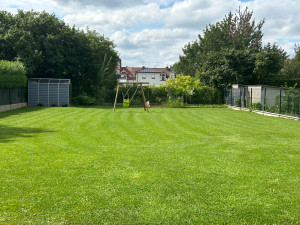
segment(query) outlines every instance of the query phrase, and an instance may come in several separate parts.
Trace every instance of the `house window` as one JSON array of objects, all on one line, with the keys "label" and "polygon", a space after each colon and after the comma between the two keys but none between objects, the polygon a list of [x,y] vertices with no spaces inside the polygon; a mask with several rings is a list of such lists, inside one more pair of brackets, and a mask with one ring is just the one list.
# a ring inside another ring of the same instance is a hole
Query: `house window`
[{"label": "house window", "polygon": [[166,75],[165,74],[161,74],[161,81],[166,81]]},{"label": "house window", "polygon": [[121,76],[122,79],[126,79],[126,74],[122,73]]},{"label": "house window", "polygon": [[155,79],[155,75],[153,73],[152,78],[153,79]]},{"label": "house window", "polygon": [[142,79],[146,79],[146,75],[144,73],[142,76]]}]

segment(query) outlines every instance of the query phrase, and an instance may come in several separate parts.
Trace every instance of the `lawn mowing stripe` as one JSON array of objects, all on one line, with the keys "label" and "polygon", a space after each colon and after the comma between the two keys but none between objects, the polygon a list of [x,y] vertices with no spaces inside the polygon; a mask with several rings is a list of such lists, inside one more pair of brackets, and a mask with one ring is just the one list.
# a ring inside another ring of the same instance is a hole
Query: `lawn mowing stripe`
[{"label": "lawn mowing stripe", "polygon": [[[35,134],[31,137],[10,136],[10,142],[0,142],[0,181],[2,185],[0,189],[0,201],[5,207],[0,209],[0,220],[9,223],[24,223],[28,221],[35,224],[52,223],[105,223],[110,224],[189,223],[296,223],[299,219],[299,170],[300,154],[298,149],[300,128],[297,121],[289,121],[276,118],[269,118],[249,113],[224,109],[171,109],[151,108],[150,113],[145,113],[142,108],[117,109],[115,113],[108,107],[89,107],[85,108],[49,108],[38,111],[29,110],[18,115],[0,116],[0,124],[5,125],[9,124],[6,130],[10,132],[9,127],[32,127],[55,131]],[[281,133],[276,131],[282,127]]]}]

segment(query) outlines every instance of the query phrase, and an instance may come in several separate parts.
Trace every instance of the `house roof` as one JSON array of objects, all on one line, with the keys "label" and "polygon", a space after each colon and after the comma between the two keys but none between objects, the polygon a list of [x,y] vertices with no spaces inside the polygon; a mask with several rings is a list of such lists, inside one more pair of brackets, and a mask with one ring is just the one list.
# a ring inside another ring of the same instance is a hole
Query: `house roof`
[{"label": "house roof", "polygon": [[132,74],[134,78],[136,77],[136,73],[137,71],[142,69],[142,67],[131,67]]},{"label": "house roof", "polygon": [[140,73],[140,72],[147,73],[164,73],[168,75],[169,75],[174,72],[169,68],[142,68],[143,69],[136,71]]},{"label": "house roof", "polygon": [[142,73],[160,73],[160,71],[156,70],[153,68],[144,68],[135,72]]},{"label": "house roof", "polygon": [[120,71],[120,73],[124,72],[127,73],[128,76],[131,76],[131,71],[126,67],[122,67]]},{"label": "house roof", "polygon": [[236,84],[232,84],[232,88],[237,89],[240,87],[244,87],[255,88],[272,88],[283,89],[287,89],[289,88],[275,86],[267,85],[259,85],[261,84],[253,85],[248,85]]},{"label": "house roof", "polygon": [[174,73],[174,71],[172,69],[168,68],[153,68],[156,70],[160,72],[163,72],[167,74],[168,75],[172,74],[170,73]]},{"label": "house roof", "polygon": [[31,78],[28,82],[28,84],[37,84],[42,83],[51,84],[49,83],[54,84],[71,84],[71,80],[69,79],[64,79],[48,78]]},{"label": "house roof", "polygon": [[136,67],[131,67],[125,66],[127,67],[122,67],[120,68],[120,72],[121,74],[124,70],[127,74],[127,79],[130,80],[135,80],[136,78],[136,73],[140,72],[147,73],[162,73],[162,72],[168,75],[169,75],[174,72],[173,71],[173,70],[167,67],[168,68],[154,68]]}]

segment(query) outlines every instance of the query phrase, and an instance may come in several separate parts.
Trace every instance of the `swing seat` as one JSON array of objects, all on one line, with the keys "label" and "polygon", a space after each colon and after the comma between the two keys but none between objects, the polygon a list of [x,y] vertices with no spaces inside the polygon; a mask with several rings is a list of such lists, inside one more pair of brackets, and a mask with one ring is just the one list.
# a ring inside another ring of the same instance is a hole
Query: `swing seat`
[{"label": "swing seat", "polygon": [[124,108],[128,108],[130,104],[130,99],[124,99],[123,102],[123,106]]}]

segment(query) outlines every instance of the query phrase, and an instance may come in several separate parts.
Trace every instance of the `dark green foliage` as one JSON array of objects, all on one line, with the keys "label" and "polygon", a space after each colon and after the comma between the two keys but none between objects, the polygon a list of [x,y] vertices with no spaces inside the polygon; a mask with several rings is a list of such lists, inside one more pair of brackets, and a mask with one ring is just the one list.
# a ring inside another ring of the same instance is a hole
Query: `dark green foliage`
[{"label": "dark green foliage", "polygon": [[274,86],[281,87],[285,86],[286,83],[287,85],[287,86],[291,87],[295,85],[296,84],[297,84],[296,88],[297,86],[299,89],[300,85],[300,78],[289,79],[287,78],[283,78],[281,79],[275,79],[272,81],[272,85]]},{"label": "dark green foliage", "polygon": [[20,62],[11,62],[3,60],[0,60],[0,88],[5,88],[22,87],[26,86],[26,82],[27,80],[25,74],[25,70],[23,64]]},{"label": "dark green foliage", "polygon": [[285,85],[285,88],[287,88],[287,92],[286,95],[283,95],[281,101],[281,113],[284,114],[295,116],[300,116],[300,92],[297,88],[296,90],[296,85],[292,86],[294,87],[288,87],[286,83]]},{"label": "dark green foliage", "polygon": [[[191,97],[191,103],[185,94],[180,92],[172,93],[172,91],[162,84],[161,86],[154,87],[156,86],[143,86],[144,91],[146,99],[151,104],[157,104],[159,105],[167,103],[168,104],[169,99],[175,99],[183,97],[183,102],[191,104],[223,104],[223,96],[222,92],[214,88],[206,86],[200,86],[194,89],[194,93]],[[130,105],[142,105],[142,95],[139,87],[133,85],[128,92],[128,95],[124,95],[127,93],[128,87],[121,86],[119,90],[118,103],[123,103],[123,94],[126,100],[128,98],[131,99]],[[134,94],[134,98],[132,98],[133,96]]]},{"label": "dark green foliage", "polygon": [[287,58],[286,52],[274,44],[271,46],[269,42],[260,52],[255,55],[255,68],[253,72],[255,77],[254,81],[255,83],[266,84],[272,84],[273,80],[279,77],[279,73],[282,68],[283,68],[285,59]]},{"label": "dark green foliage", "polygon": [[27,71],[28,78],[38,77],[71,79],[73,88],[72,92],[75,97],[84,92],[96,99],[98,103],[105,101],[107,94],[110,95],[116,85],[115,69],[119,58],[113,42],[93,31],[88,30],[85,32],[69,26],[63,21],[58,19],[55,15],[44,12],[25,11],[19,10],[17,14],[13,15],[4,11],[0,11],[0,18],[2,29],[0,32],[0,59],[13,60],[18,59],[23,63]]},{"label": "dark green foliage", "polygon": [[[295,56],[291,59],[287,59],[285,62],[283,70],[281,76],[282,74],[282,78],[287,79],[300,79],[300,45],[295,45],[294,52],[295,50]],[[290,85],[293,86],[294,84]],[[299,84],[298,87],[300,87]]]},{"label": "dark green foliage", "polygon": [[245,11],[237,10],[235,16],[230,12],[223,20],[214,24],[209,24],[204,31],[203,38],[200,34],[198,40],[192,43],[188,43],[183,49],[184,55],[179,57],[179,62],[174,64],[175,72],[198,77],[204,85],[214,86],[220,89],[224,89],[235,83],[244,84],[268,84],[273,79],[277,77],[283,66],[283,63],[286,58],[286,53],[275,45],[269,45],[262,47],[262,33],[261,29],[264,23],[264,19],[257,24],[252,19],[253,12],[249,12],[246,7]]},{"label": "dark green foliage", "polygon": [[172,108],[181,108],[185,106],[184,101],[183,103],[183,98],[177,97],[177,98],[175,97],[171,97],[173,98],[169,98],[167,102],[167,105]]},{"label": "dark green foliage", "polygon": [[167,86],[161,85],[156,87],[152,86],[147,86],[143,87],[144,89],[145,94],[147,101],[150,101],[150,103],[160,104],[165,103],[168,99],[168,91],[166,87]]},{"label": "dark green foliage", "polygon": [[130,105],[133,106],[142,106],[143,105],[143,101],[142,98],[134,98],[130,101]]},{"label": "dark green foliage", "polygon": [[241,99],[236,99],[235,102],[235,106],[240,107],[241,105]]},{"label": "dark green foliage", "polygon": [[263,109],[263,105],[262,104],[258,102],[259,103],[253,103],[252,105],[252,109],[257,110],[262,110]]},{"label": "dark green foliage", "polygon": [[200,86],[200,87],[194,90],[194,94],[192,97],[192,104],[221,104],[223,100],[223,96],[222,92],[214,88],[206,86]]},{"label": "dark green foliage", "polygon": [[84,92],[83,93],[74,98],[73,97],[73,101],[74,105],[91,105],[95,104],[95,99],[89,96]]}]

